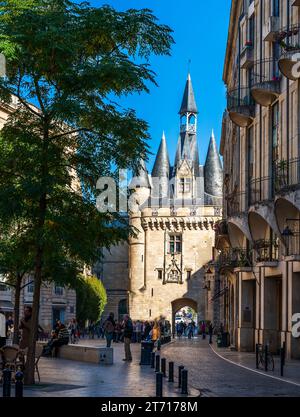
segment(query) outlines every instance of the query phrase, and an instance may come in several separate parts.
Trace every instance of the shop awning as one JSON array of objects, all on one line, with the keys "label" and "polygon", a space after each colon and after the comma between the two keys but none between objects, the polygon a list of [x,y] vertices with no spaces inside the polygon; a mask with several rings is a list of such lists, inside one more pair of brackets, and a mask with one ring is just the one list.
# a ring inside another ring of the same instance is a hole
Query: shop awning
[{"label": "shop awning", "polygon": [[13,312],[14,310],[14,309],[13,305],[11,301],[1,300],[0,301],[0,310],[1,310],[5,312]]}]

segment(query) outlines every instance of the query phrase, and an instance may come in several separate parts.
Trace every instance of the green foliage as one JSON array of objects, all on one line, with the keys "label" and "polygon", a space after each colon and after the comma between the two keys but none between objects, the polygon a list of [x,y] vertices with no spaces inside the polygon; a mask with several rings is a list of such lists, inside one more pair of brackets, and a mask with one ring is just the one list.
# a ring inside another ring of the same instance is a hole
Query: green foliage
[{"label": "green foliage", "polygon": [[84,323],[88,320],[92,322],[97,322],[100,318],[102,314],[107,303],[107,298],[106,291],[101,281],[96,277],[85,277],[81,276],[77,283],[76,287],[77,303],[77,318],[80,322]]},{"label": "green foliage", "polygon": [[151,84],[155,84],[155,75],[149,65],[149,59],[152,54],[160,55],[169,54],[172,42],[171,31],[167,26],[158,24],[156,17],[147,9],[119,12],[110,6],[92,7],[86,2],[78,3],[68,0],[0,0],[0,52],[5,55],[7,63],[7,76],[0,79],[0,100],[12,105],[14,109],[0,134],[0,223],[5,225],[0,235],[0,240],[9,241],[14,224],[22,224],[21,242],[24,251],[32,261],[35,286],[33,301],[33,331],[30,337],[25,377],[27,384],[34,381],[34,349],[37,332],[39,297],[42,280],[59,280],[63,283],[74,283],[84,264],[92,265],[99,257],[99,247],[108,247],[128,238],[132,231],[124,218],[116,214],[99,213],[94,205],[97,194],[96,184],[99,177],[115,175],[120,168],[137,168],[140,158],[147,155],[148,126],[146,122],[138,118],[133,109],[125,109],[116,102],[119,97],[129,94],[147,92]]}]

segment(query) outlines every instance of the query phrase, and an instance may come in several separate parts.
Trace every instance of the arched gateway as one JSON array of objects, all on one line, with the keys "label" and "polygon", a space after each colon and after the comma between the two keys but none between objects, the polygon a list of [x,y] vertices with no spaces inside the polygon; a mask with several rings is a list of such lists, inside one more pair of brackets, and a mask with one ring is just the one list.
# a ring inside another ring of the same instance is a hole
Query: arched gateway
[{"label": "arched gateway", "polygon": [[173,334],[175,331],[175,319],[176,313],[180,310],[185,307],[189,307],[193,309],[197,314],[198,310],[198,304],[195,300],[188,298],[179,298],[181,299],[177,299],[172,302],[172,328]]}]

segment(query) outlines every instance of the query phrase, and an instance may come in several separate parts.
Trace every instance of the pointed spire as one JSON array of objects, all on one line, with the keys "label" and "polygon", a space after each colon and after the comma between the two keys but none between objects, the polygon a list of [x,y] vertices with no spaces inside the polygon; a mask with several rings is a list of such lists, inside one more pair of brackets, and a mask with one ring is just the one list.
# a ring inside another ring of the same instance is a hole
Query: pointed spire
[{"label": "pointed spire", "polygon": [[173,177],[176,176],[176,172],[178,167],[179,167],[181,160],[181,136],[179,136],[177,143],[176,153],[175,156],[175,160],[173,170],[173,174],[172,172]]},{"label": "pointed spire", "polygon": [[135,180],[132,180],[132,185],[136,185],[140,187],[149,188],[151,188],[147,170],[146,165],[144,159],[141,158],[140,162],[140,166],[137,173],[135,175]]},{"label": "pointed spire", "polygon": [[188,74],[188,78],[187,79],[183,98],[179,114],[184,114],[188,112],[193,113],[198,113],[192,83],[190,74]]},{"label": "pointed spire", "polygon": [[165,177],[169,178],[170,168],[169,156],[168,153],[166,139],[164,131],[163,133],[159,148],[154,165],[152,172],[152,177],[156,177],[158,178]]},{"label": "pointed spire", "polygon": [[208,151],[204,168],[205,184],[205,193],[215,196],[222,196],[223,173],[223,169],[214,134],[214,131],[212,130]]}]

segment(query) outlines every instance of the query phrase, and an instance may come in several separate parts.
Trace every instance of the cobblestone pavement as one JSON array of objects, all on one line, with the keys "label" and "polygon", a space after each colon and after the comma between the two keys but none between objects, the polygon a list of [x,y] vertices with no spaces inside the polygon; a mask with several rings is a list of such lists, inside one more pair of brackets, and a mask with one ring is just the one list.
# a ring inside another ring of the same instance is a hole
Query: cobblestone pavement
[{"label": "cobblestone pavement", "polygon": [[[203,396],[222,397],[300,397],[300,386],[298,386],[262,375],[240,367],[226,361],[215,354],[208,344],[208,340],[203,341],[199,339],[194,339],[190,341],[182,339],[163,347],[162,354],[166,358],[175,362],[176,366],[175,372],[178,373],[177,369],[179,365],[184,365],[189,372],[189,383],[195,388],[200,390]],[[233,354],[230,360],[236,361],[237,357],[237,353],[235,351],[235,359]],[[296,373],[300,369],[298,365]]]}]

